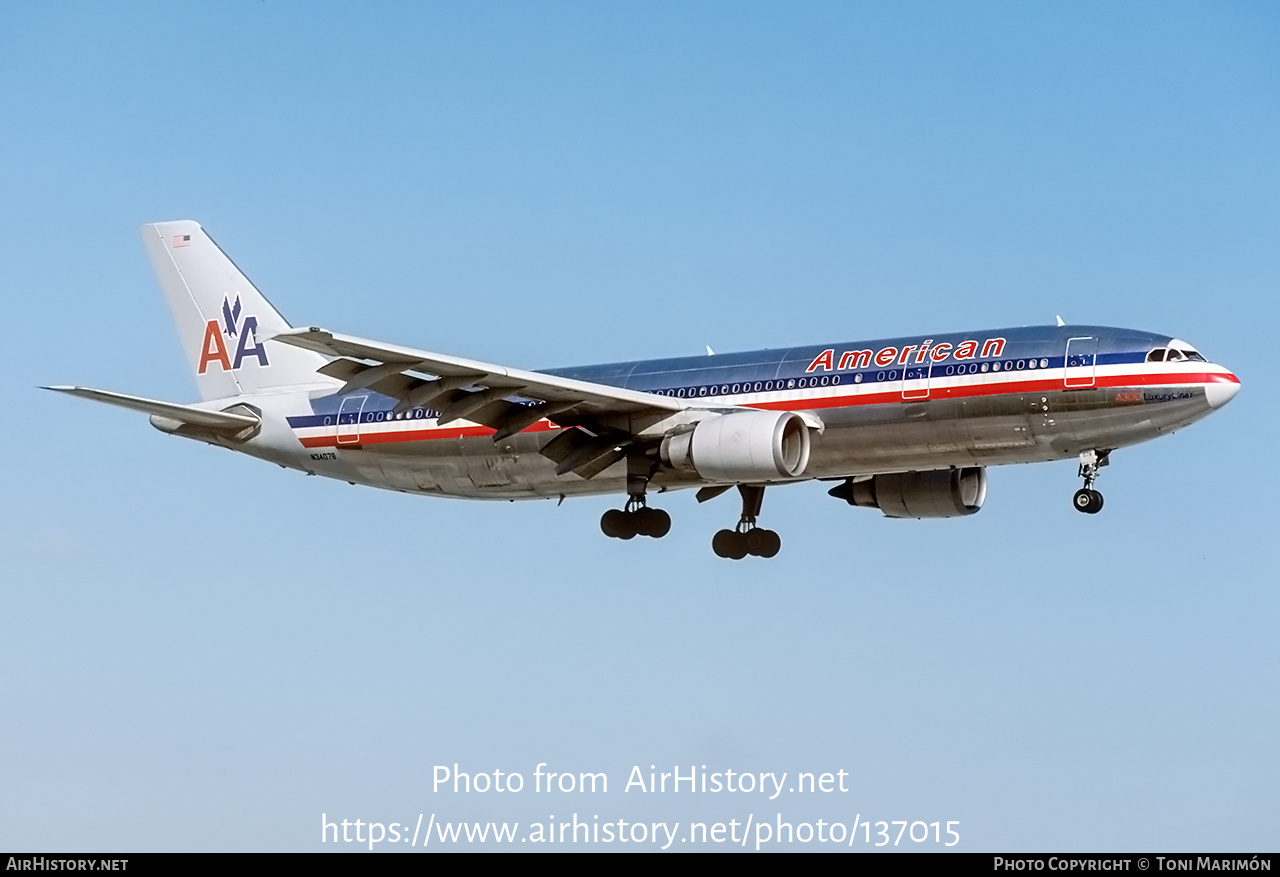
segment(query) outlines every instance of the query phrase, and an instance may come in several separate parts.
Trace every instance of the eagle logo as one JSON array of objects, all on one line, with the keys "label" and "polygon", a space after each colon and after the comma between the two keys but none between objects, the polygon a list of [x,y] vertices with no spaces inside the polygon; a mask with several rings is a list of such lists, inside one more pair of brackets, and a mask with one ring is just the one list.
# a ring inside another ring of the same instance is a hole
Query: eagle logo
[{"label": "eagle logo", "polygon": [[237,326],[242,309],[241,303],[238,293],[235,300],[234,307],[230,305],[227,297],[225,295],[222,306],[223,326],[223,333],[228,337],[235,337],[237,333]]}]

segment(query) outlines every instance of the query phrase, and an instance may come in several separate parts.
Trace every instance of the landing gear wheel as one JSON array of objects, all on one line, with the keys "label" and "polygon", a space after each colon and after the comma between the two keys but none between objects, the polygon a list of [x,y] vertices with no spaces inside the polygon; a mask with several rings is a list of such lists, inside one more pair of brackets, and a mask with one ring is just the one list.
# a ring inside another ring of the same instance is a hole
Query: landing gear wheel
[{"label": "landing gear wheel", "polygon": [[616,538],[618,534],[621,530],[618,518],[625,513],[615,509],[610,509],[603,514],[600,520],[600,527],[603,534],[610,538]]},{"label": "landing gear wheel", "polygon": [[1095,514],[1100,511],[1103,505],[1103,497],[1101,493],[1095,490],[1087,488],[1079,489],[1074,495],[1073,500],[1073,504],[1077,511],[1088,514]]},{"label": "landing gear wheel", "polygon": [[748,552],[747,539],[745,535],[731,530],[723,529],[716,533],[712,541],[713,552],[718,556],[737,560],[745,557]]},{"label": "landing gear wheel", "polygon": [[635,516],[617,509],[612,509],[604,513],[601,519],[601,530],[607,537],[627,540],[633,538],[637,533]]},{"label": "landing gear wheel", "polygon": [[771,530],[756,528],[751,528],[744,534],[740,534],[746,539],[747,552],[752,555],[764,558],[770,558],[776,555],[780,549],[781,541],[777,533]]},{"label": "landing gear wheel", "polygon": [[661,538],[669,533],[671,526],[671,519],[669,514],[663,510],[645,507],[633,512],[637,532],[641,535],[657,538]]}]

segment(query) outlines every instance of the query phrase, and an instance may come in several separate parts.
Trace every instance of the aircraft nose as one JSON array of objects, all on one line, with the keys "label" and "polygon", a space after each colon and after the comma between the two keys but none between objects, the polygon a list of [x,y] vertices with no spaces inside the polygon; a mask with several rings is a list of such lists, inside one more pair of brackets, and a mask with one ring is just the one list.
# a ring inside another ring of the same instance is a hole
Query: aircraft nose
[{"label": "aircraft nose", "polygon": [[1205,388],[1207,401],[1211,408],[1218,409],[1233,399],[1241,389],[1241,383],[1238,377],[1229,371],[1224,374],[1214,376],[1218,379],[1207,384]]}]

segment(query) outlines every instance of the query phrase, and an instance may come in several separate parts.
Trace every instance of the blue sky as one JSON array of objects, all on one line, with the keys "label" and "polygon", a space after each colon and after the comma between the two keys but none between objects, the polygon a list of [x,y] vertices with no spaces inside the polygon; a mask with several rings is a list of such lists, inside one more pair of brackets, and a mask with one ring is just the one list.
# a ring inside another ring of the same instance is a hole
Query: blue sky
[{"label": "blue sky", "polygon": [[[277,3],[167,4],[8,4],[0,14],[0,215],[8,475],[0,504],[0,847],[53,850],[320,850],[319,814],[388,822],[417,816],[525,822],[575,812],[608,818],[724,821],[780,812],[788,819],[960,821],[961,850],[1274,850],[1280,730],[1274,414],[1268,408],[1280,272],[1280,14],[1269,4],[390,4],[372,7]],[[1073,463],[994,469],[985,510],[961,521],[893,521],[831,501],[816,483],[769,491],[764,519],[785,541],[776,560],[731,564],[710,554],[710,535],[737,518],[732,497],[703,505],[673,494],[668,538],[622,543],[601,537],[596,521],[612,500],[488,504],[418,499],[315,479],[155,433],[142,417],[41,392],[38,384],[77,383],[185,402],[195,391],[136,232],[144,221],[197,218],[293,322],[530,368],[1050,322],[1054,318],[1179,334],[1241,375],[1245,389],[1229,407],[1180,434],[1117,453],[1101,481],[1108,507],[1097,518],[1072,512]],[[654,764],[754,771],[849,771],[851,792],[781,801],[621,793],[629,768]],[[456,762],[473,771],[606,771],[615,787],[577,800],[432,793],[432,767]]]}]

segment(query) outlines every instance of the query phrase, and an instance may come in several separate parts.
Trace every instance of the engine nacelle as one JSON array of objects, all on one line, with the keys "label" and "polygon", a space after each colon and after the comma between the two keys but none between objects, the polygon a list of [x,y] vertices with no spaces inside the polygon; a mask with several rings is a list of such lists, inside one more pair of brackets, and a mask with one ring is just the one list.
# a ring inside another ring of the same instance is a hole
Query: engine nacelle
[{"label": "engine nacelle", "polygon": [[808,426],[800,416],[792,412],[746,411],[710,416],[696,423],[691,430],[673,432],[663,438],[659,452],[663,462],[677,469],[692,472],[709,481],[732,482],[762,482],[793,479],[800,476],[807,466],[810,453],[810,435]]},{"label": "engine nacelle", "polygon": [[848,481],[829,491],[830,495],[846,500],[849,504],[880,509],[886,516],[896,518],[938,518],[970,515],[980,510],[985,500],[987,488],[985,467],[885,474],[859,481]]}]

